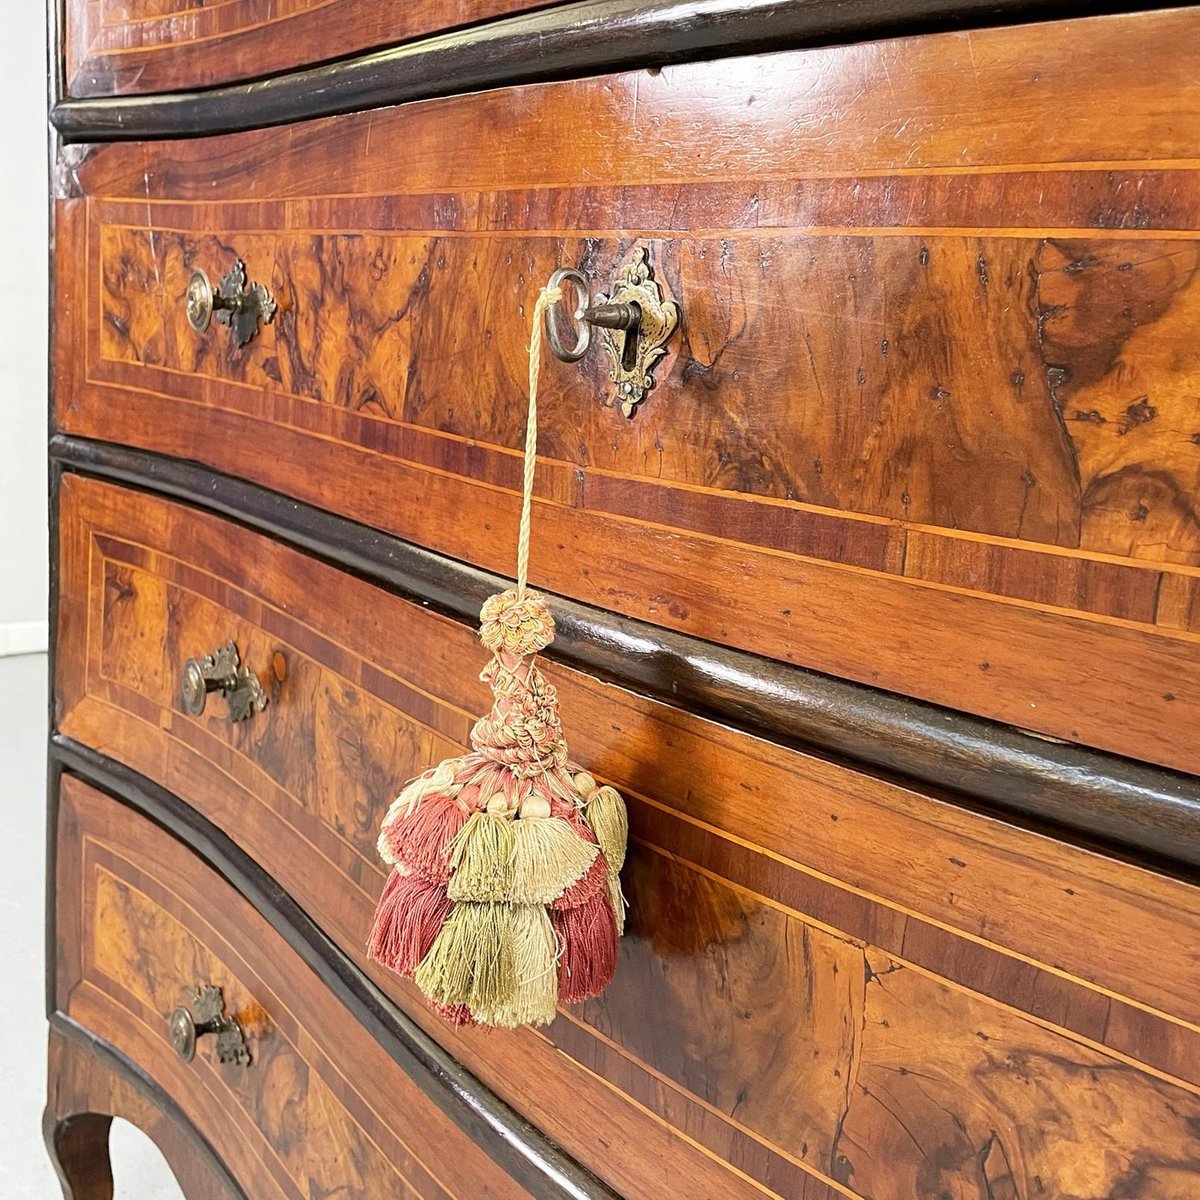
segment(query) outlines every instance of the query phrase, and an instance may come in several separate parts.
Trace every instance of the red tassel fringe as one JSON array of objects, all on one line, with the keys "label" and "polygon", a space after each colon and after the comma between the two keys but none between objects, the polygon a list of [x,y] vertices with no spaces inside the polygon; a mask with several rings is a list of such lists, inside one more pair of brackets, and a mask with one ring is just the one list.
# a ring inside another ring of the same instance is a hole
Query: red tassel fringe
[{"label": "red tassel fringe", "polygon": [[368,947],[369,956],[382,965],[404,976],[410,976],[428,952],[453,907],[442,885],[394,870],[386,883],[378,905]]},{"label": "red tassel fringe", "polygon": [[615,917],[606,893],[600,893],[576,907],[551,912],[551,921],[563,947],[559,963],[559,999],[561,1003],[571,1004],[597,995],[604,990],[615,972],[618,940]]},{"label": "red tassel fringe", "polygon": [[450,1024],[457,1027],[470,1026],[476,1024],[467,1005],[446,1005],[428,1002],[431,1009]]},{"label": "red tassel fringe", "polygon": [[565,891],[549,905],[551,912],[578,907],[604,892],[607,886],[608,866],[602,855],[598,855],[590,867],[579,880]]},{"label": "red tassel fringe", "polygon": [[394,822],[386,831],[388,845],[394,857],[416,875],[445,884],[449,879],[451,871],[446,859],[446,848],[466,823],[469,814],[459,803],[443,795],[434,794],[422,800],[414,812]]}]

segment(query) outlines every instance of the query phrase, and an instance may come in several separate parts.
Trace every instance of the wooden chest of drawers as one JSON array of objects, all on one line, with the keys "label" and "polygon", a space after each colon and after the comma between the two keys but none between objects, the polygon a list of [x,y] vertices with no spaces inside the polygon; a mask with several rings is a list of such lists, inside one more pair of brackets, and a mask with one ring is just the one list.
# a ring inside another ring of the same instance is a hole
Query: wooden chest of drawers
[{"label": "wooden chest of drawers", "polygon": [[[1200,751],[1200,552],[1199,13],[1185,9],[1102,15],[1095,4],[640,4],[292,3],[73,0],[56,30],[53,487],[55,552],[49,1146],[71,1196],[107,1196],[106,1122],[127,1115],[157,1138],[191,1196],[650,1197],[1082,1198],[1200,1196]],[[365,937],[386,874],[374,851],[380,821],[400,783],[461,747],[486,700],[474,617],[514,561],[529,317],[536,292],[559,266],[578,267],[600,292],[639,249],[684,316],[647,396],[629,418],[609,405],[606,361],[544,366],[531,582],[551,595],[560,633],[548,662],[575,753],[629,800],[628,924],[613,985],[542,1030],[486,1031],[444,1025],[410,985],[366,960]],[[189,325],[186,295],[197,268],[216,281],[239,261],[275,306],[246,341]],[[231,645],[266,706],[235,723],[223,698],[187,690],[188,665]],[[250,1059],[220,1063],[206,1035],[191,1058],[176,1013],[216,986]]]}]

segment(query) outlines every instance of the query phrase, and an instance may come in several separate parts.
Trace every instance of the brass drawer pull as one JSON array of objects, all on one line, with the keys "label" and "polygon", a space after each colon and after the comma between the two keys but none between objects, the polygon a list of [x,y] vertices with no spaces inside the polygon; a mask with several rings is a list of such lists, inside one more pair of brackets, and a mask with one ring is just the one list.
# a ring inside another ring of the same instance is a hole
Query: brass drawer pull
[{"label": "brass drawer pull", "polygon": [[198,333],[205,333],[214,317],[218,323],[229,325],[235,346],[241,347],[255,336],[260,322],[270,324],[278,306],[264,284],[247,281],[244,263],[239,259],[221,279],[215,292],[206,273],[200,268],[192,272],[186,295],[186,308],[189,324]]},{"label": "brass drawer pull", "polygon": [[257,675],[242,664],[235,642],[231,641],[202,658],[189,658],[183,666],[182,697],[186,711],[193,716],[200,716],[205,709],[207,693],[219,690],[228,702],[230,721],[245,721],[266,707],[269,700]]},{"label": "brass drawer pull", "polygon": [[[614,385],[608,404],[620,406],[625,416],[630,417],[654,383],[653,371],[680,322],[680,308],[675,302],[663,299],[661,286],[655,281],[645,248],[638,247],[614,280],[611,297],[599,293],[591,304],[587,279],[576,269],[560,269],[552,275],[546,287],[552,290],[569,284],[577,293],[578,301],[574,309],[560,301],[549,305],[545,314],[545,331],[551,350],[563,362],[579,361],[591,346],[591,327],[599,328],[601,341],[610,361],[610,377]],[[559,327],[559,307],[566,307],[575,325],[575,343],[569,347],[564,344]]]},{"label": "brass drawer pull", "polygon": [[192,1006],[195,1015],[186,1007],[178,1007],[171,1014],[169,1020],[170,1038],[177,1053],[183,1061],[189,1062],[194,1058],[197,1038],[211,1034],[216,1034],[216,1060],[223,1064],[235,1063],[249,1066],[251,1058],[241,1027],[236,1019],[226,1014],[221,989],[212,985],[203,985],[192,989]]}]

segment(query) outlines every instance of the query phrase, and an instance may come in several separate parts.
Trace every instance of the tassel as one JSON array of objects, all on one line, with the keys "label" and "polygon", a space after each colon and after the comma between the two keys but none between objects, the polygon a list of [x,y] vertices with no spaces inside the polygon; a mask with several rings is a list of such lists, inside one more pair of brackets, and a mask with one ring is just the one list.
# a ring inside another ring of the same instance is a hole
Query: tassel
[{"label": "tassel", "polygon": [[557,959],[558,948],[556,936],[546,909],[539,904],[519,904],[513,906],[513,945],[516,968],[516,987],[511,999],[491,1007],[473,1006],[470,1014],[477,1023],[503,1028],[515,1028],[524,1024],[543,1025],[555,1020],[558,990]]},{"label": "tassel", "polygon": [[429,951],[453,907],[443,888],[439,884],[410,875],[397,868],[391,873],[380,899],[368,947],[369,957],[399,974],[410,975]]},{"label": "tassel", "polygon": [[599,994],[609,983],[615,970],[617,938],[615,915],[607,894],[601,893],[581,905],[570,909],[553,911],[550,918],[563,946],[563,952],[559,960],[559,998],[565,1004],[575,1003]]},{"label": "tassel", "polygon": [[610,874],[609,868],[601,855],[597,855],[588,871],[575,883],[549,904],[552,910],[557,910],[575,907],[588,901],[606,889]]},{"label": "tassel", "polygon": [[534,308],[516,587],[484,601],[479,638],[492,656],[480,677],[494,693],[492,707],[472,726],[469,753],[440,763],[404,786],[383,820],[378,846],[380,856],[395,869],[381,896],[369,944],[372,957],[414,980],[436,1011],[451,1023],[510,1027],[554,1021],[558,1003],[572,1003],[601,992],[613,974],[625,909],[617,876],[626,854],[627,820],[621,796],[570,762],[553,684],[542,674],[537,657],[554,639],[554,620],[545,600],[527,587],[537,428],[537,389],[542,331],[548,305],[561,298],[562,291],[543,289]]},{"label": "tassel", "polygon": [[597,846],[585,840],[564,820],[554,817],[523,817],[513,823],[513,843],[510,899],[519,904],[547,904],[562,896],[565,891],[584,877],[596,860],[599,852]]},{"label": "tassel", "polygon": [[452,872],[448,886],[448,895],[452,900],[478,902],[509,900],[513,869],[512,864],[514,840],[513,823],[507,816],[484,812],[477,812],[472,814],[449,845],[448,860]]},{"label": "tassel", "polygon": [[379,852],[384,861],[403,865],[414,873],[429,879],[445,882],[451,873],[446,851],[466,823],[469,813],[457,801],[443,794],[431,794],[422,799],[418,807],[399,816],[393,824],[384,827],[379,837]]},{"label": "tassel", "polygon": [[625,805],[619,793],[612,787],[605,785],[597,789],[588,799],[585,810],[587,822],[595,834],[601,850],[612,872],[619,873],[624,864],[628,837],[628,819]]},{"label": "tassel", "polygon": [[466,1005],[470,1010],[490,1011],[513,998],[517,985],[512,906],[501,903],[462,903],[456,905],[413,977],[421,991],[438,1006]]},{"label": "tassel", "polygon": [[428,770],[407,784],[393,802],[382,823],[385,828],[394,821],[413,812],[425,796],[434,793],[447,793],[454,786],[454,760],[444,760],[435,767]]},{"label": "tassel", "polygon": [[614,872],[608,872],[607,877],[607,886],[610,904],[613,912],[618,938],[624,935],[626,911],[628,907],[622,891],[619,876]]},{"label": "tassel", "polygon": [[442,1005],[430,1002],[429,1007],[451,1025],[458,1027],[470,1026],[476,1023],[472,1017],[470,1009],[464,1005]]}]

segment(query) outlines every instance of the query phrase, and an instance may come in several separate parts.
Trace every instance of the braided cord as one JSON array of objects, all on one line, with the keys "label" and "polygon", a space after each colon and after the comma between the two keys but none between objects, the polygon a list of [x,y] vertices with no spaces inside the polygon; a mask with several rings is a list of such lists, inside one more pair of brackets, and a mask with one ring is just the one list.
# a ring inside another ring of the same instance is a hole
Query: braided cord
[{"label": "braided cord", "polygon": [[531,529],[531,512],[537,441],[537,399],[545,313],[547,308],[563,296],[560,288],[549,289],[543,288],[539,294],[534,308],[529,353],[529,399],[524,454],[523,488],[518,541],[517,564],[517,599],[524,599],[527,587]]}]

